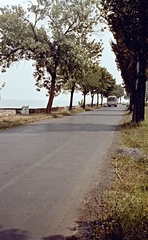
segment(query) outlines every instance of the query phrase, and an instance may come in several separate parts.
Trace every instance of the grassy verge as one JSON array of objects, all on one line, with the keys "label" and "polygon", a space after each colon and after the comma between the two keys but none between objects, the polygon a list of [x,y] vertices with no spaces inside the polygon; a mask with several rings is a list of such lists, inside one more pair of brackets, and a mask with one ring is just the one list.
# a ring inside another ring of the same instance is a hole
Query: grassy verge
[{"label": "grassy verge", "polygon": [[14,127],[27,124],[30,123],[44,120],[48,119],[57,118],[65,116],[67,116],[78,113],[91,110],[95,109],[87,106],[85,110],[83,109],[78,107],[74,107],[70,112],[68,109],[64,108],[60,107],[62,108],[58,108],[50,113],[50,114],[41,113],[36,114],[24,115],[19,114],[6,116],[0,116],[0,129],[4,129],[12,127]]},{"label": "grassy verge", "polygon": [[146,157],[139,159],[134,159],[126,155],[122,155],[116,154],[113,156],[114,160],[113,164],[117,175],[117,178],[113,185],[106,191],[101,201],[97,203],[98,212],[97,221],[95,221],[91,230],[93,238],[91,239],[112,240],[120,240],[124,239],[133,240],[143,240],[148,239],[148,106],[146,112],[146,120],[138,126],[135,125],[130,122],[129,117],[126,117],[126,123],[122,125],[121,132],[121,144],[129,148],[138,148]]},{"label": "grassy verge", "polygon": [[22,125],[33,122],[52,118],[52,116],[51,115],[41,114],[37,114],[25,115],[18,114],[14,115],[4,116],[0,117],[0,129],[2,129],[14,127]]}]

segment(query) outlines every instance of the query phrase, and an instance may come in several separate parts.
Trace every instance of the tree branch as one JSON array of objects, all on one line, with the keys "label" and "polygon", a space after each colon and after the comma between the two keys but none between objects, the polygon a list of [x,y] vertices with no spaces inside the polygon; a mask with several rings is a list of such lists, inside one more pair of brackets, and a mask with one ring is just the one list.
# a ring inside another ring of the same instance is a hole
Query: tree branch
[{"label": "tree branch", "polygon": [[74,25],[78,18],[74,19],[74,20],[68,28],[64,34],[65,35],[69,32],[73,31],[74,29],[75,28],[72,29],[73,24]]},{"label": "tree branch", "polygon": [[[19,47],[15,49],[10,51],[10,53],[4,56],[7,58],[14,53],[21,49],[21,47]],[[5,54],[0,54],[0,57],[4,55]]]}]

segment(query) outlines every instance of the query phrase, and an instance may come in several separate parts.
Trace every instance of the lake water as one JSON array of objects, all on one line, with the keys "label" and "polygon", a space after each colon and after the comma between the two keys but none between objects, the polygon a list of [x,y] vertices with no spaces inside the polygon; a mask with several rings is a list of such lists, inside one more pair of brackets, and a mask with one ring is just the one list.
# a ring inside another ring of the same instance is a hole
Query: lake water
[{"label": "lake water", "polygon": [[[44,99],[30,100],[12,99],[7,99],[1,98],[0,103],[0,108],[22,108],[23,105],[27,106],[28,104],[29,108],[37,109],[35,108],[46,108],[47,103],[48,101],[48,97]],[[60,107],[69,106],[70,100],[70,93],[66,94],[60,94],[59,96],[55,97],[53,103],[52,107]],[[84,99],[82,93],[75,93],[73,99],[73,106],[78,106],[78,102]],[[91,102],[91,97],[92,96],[88,95],[86,97],[86,104],[90,104]],[[97,102],[96,95],[94,98],[94,104]]]},{"label": "lake water", "polygon": [[[29,108],[45,108],[47,104],[47,101],[45,100],[1,100],[0,103],[0,108],[22,108],[23,105],[27,106],[28,104]],[[68,102],[64,101],[55,101],[53,105],[53,107],[55,107],[59,106],[59,107],[63,106],[67,106],[69,105]]]},{"label": "lake water", "polygon": [[[48,98],[47,99],[35,100],[25,100],[5,99],[1,99],[0,102],[0,108],[22,108],[22,106],[29,106],[29,108],[45,108],[47,104]],[[69,106],[70,96],[68,95],[64,95],[61,97],[55,97],[54,101],[53,102],[53,106],[51,107],[56,107]],[[77,106],[79,101],[84,97],[81,96],[75,96],[73,102],[73,106]]]}]

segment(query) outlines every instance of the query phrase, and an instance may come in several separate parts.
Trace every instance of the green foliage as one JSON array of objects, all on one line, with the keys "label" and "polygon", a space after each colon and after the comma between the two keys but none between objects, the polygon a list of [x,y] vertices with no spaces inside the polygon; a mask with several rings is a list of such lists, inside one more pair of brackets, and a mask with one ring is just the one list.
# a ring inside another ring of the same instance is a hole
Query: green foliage
[{"label": "green foliage", "polygon": [[99,93],[101,94],[105,97],[109,95],[114,88],[115,86],[115,79],[113,79],[112,75],[108,72],[106,68],[98,66],[95,65],[94,67],[92,66],[85,72],[84,73],[84,82],[82,81],[81,80],[80,85],[88,86],[87,87],[87,94],[90,90],[91,93],[92,91],[94,95],[95,94]]},{"label": "green foliage", "polygon": [[117,39],[121,39],[121,41],[125,44],[126,48],[130,50],[135,52],[143,49],[147,50],[146,41],[148,37],[148,32],[147,28],[148,18],[147,20],[148,8],[147,3],[144,1],[137,0],[137,1],[132,0],[130,1],[125,0],[121,1],[119,0],[115,1],[105,0],[106,1],[102,0],[100,2],[103,8],[103,16],[107,21],[112,32],[116,40]]},{"label": "green foliage", "polygon": [[95,1],[90,0],[80,1],[80,2],[73,0],[54,1],[46,0],[38,0],[36,4],[29,2],[26,11],[20,6],[8,6],[0,9],[1,13],[0,18],[0,32],[1,36],[0,47],[0,64],[4,72],[13,62],[18,61],[24,58],[33,60],[35,69],[34,76],[36,80],[36,85],[38,89],[45,87],[50,97],[47,107],[48,113],[51,109],[52,103],[55,94],[59,93],[66,82],[68,74],[72,75],[76,75],[78,69],[82,62],[83,58],[81,55],[81,48],[84,43],[90,47],[93,46],[92,50],[87,52],[85,59],[90,57],[94,59],[100,55],[101,48],[101,44],[92,42],[90,45],[87,37],[93,32],[94,25],[98,22],[98,13]]},{"label": "green foliage", "polygon": [[113,79],[112,75],[108,72],[106,68],[101,67],[97,64],[95,63],[89,62],[83,70],[83,73],[81,77],[80,81],[76,82],[80,85],[79,89],[82,93],[84,97],[83,101],[84,107],[85,109],[85,96],[90,93],[92,99],[91,106],[93,106],[93,99],[95,94],[100,94],[105,97],[106,97],[114,90],[115,84],[115,79]]},{"label": "green foliage", "polygon": [[115,85],[115,89],[112,91],[111,95],[115,95],[118,99],[120,99],[121,102],[121,97],[125,96],[124,95],[124,89],[121,85],[120,83],[119,85]]},{"label": "green foliage", "polygon": [[125,0],[121,1],[103,0],[99,0],[102,8],[102,13],[103,17],[107,22],[111,31],[113,34],[116,42],[112,42],[112,48],[116,55],[116,60],[118,68],[120,68],[125,85],[126,91],[132,95],[132,103],[134,106],[133,117],[133,121],[137,123],[144,120],[144,107],[145,93],[146,71],[147,66],[148,44],[148,31],[147,27],[148,21],[148,6],[146,1],[134,0],[129,1]]},{"label": "green foliage", "polygon": [[136,54],[132,51],[127,49],[125,45],[122,40],[122,39],[119,38],[119,41],[117,38],[116,42],[118,43],[111,42],[111,45],[114,52],[116,56],[116,62],[118,69],[122,70],[121,71],[121,74],[124,81],[125,89],[126,87],[126,92],[130,93],[131,95],[135,90],[135,85],[137,77],[136,65],[137,63],[137,58]]},{"label": "green foliage", "polygon": [[101,68],[100,82],[99,84],[100,92],[99,92],[102,96],[107,97],[109,96],[114,89],[115,87],[115,80],[112,75],[108,72],[106,68],[102,67]]}]

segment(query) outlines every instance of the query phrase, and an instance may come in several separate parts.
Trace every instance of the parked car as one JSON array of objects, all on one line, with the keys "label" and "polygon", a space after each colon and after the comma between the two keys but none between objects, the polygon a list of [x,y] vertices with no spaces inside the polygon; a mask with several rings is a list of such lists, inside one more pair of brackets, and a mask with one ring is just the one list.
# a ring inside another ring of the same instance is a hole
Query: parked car
[{"label": "parked car", "polygon": [[113,106],[117,107],[117,102],[118,104],[117,99],[117,97],[115,96],[109,96],[107,99],[107,106],[109,107]]}]

